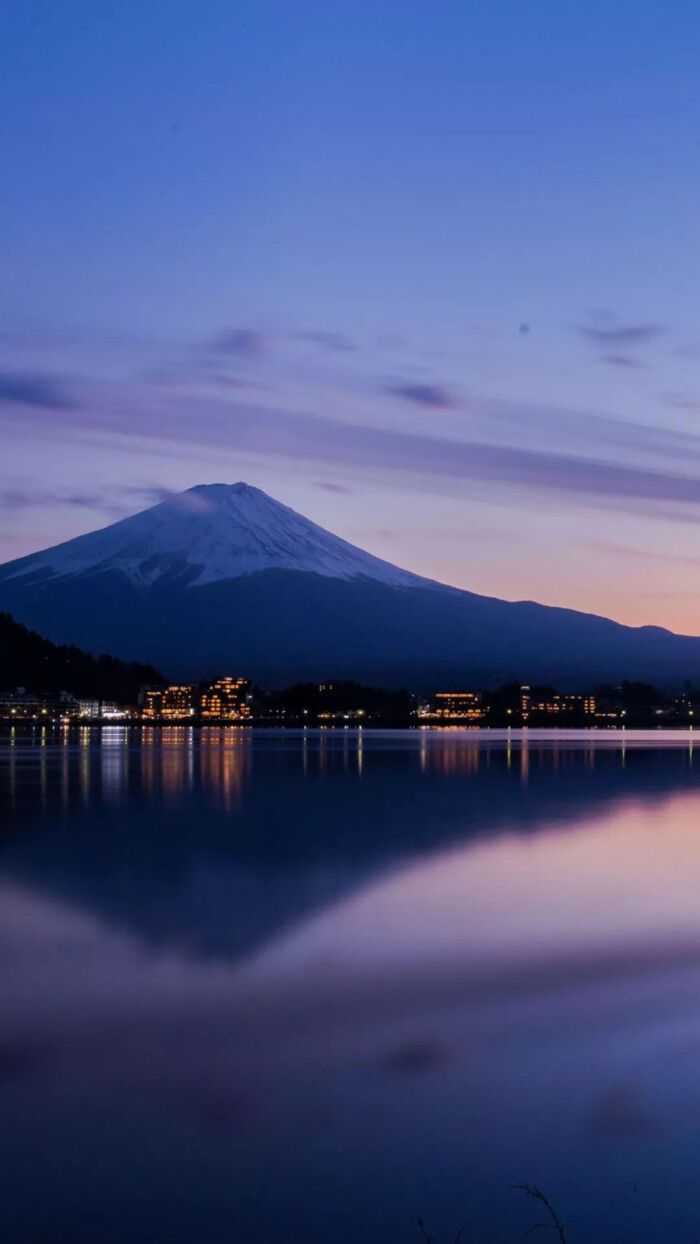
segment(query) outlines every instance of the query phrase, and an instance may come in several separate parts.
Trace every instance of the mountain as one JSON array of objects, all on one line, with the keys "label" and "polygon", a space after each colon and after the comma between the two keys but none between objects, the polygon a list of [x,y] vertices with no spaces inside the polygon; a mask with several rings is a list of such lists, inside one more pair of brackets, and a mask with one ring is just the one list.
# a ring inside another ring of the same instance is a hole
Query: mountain
[{"label": "mountain", "polygon": [[106,572],[118,573],[139,589],[171,581],[194,588],[272,570],[291,570],[341,579],[364,577],[396,587],[417,586],[426,582],[371,555],[328,532],[256,488],[240,483],[232,485],[215,484],[195,487],[137,515],[4,567],[3,581],[42,575],[47,582]]},{"label": "mountain", "polygon": [[700,679],[700,640],[653,627],[630,628],[598,616],[526,602],[511,603],[446,586],[399,569],[338,538],[253,487],[240,483],[198,486],[113,525],[0,567],[0,607],[56,642],[76,644],[93,652],[106,650],[126,660],[147,660],[176,677],[201,677],[219,672],[241,672],[267,685],[332,676],[427,689],[437,685],[494,684],[512,679],[553,682],[564,687],[628,678],[671,684]]},{"label": "mountain", "polygon": [[140,686],[161,684],[163,679],[154,667],[123,662],[110,656],[93,656],[74,647],[57,646],[17,622],[7,614],[0,613],[0,688],[7,690],[22,686],[40,693],[66,691],[78,696],[135,704]]}]

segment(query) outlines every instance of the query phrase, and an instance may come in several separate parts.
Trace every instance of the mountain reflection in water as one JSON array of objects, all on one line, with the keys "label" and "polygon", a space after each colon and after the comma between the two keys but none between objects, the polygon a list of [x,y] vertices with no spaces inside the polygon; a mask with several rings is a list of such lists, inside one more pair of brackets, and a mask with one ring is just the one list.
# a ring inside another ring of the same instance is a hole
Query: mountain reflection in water
[{"label": "mountain reflection in water", "polygon": [[533,1217],[509,1188],[526,1181],[546,1186],[578,1240],[690,1239],[700,1224],[694,1189],[700,1088],[695,1059],[700,1045],[700,776],[691,735],[499,735],[495,732],[254,732],[229,729],[116,729],[5,736],[0,743],[0,961],[3,983],[0,1078],[3,1113],[1,1227],[4,1240],[412,1240],[420,1213],[436,1237],[451,1238],[465,1221],[476,1238],[521,1238]]}]

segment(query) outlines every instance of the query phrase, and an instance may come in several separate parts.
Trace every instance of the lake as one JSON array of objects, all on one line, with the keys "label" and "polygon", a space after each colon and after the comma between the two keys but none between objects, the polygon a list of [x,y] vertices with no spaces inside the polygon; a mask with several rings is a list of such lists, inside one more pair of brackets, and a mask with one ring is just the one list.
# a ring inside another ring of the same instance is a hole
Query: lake
[{"label": "lake", "polygon": [[544,1217],[540,1207],[513,1184],[539,1184],[558,1211],[571,1241],[693,1240],[700,1233],[700,758],[691,732],[307,731],[106,727],[0,735],[0,1238],[3,1244],[214,1241],[278,1242],[420,1241],[419,1216],[433,1242],[517,1241]]}]

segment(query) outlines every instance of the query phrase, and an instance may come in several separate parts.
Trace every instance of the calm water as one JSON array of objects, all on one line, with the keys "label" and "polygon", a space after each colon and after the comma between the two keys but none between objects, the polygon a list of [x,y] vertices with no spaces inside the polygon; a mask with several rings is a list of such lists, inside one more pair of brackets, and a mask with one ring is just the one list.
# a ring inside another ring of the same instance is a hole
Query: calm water
[{"label": "calm water", "polygon": [[0,1238],[4,1242],[239,1241],[415,1241],[419,1214],[436,1240],[517,1240],[543,1216],[511,1184],[542,1184],[566,1220],[571,1241],[695,1240],[700,1236],[700,764],[691,736],[662,733],[502,737],[496,732],[297,733],[110,729],[0,738]]}]

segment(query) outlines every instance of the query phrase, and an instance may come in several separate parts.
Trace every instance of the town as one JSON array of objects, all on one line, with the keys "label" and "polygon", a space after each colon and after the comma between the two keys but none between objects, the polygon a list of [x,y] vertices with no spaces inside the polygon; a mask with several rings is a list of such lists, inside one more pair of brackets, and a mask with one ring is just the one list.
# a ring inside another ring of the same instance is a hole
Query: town
[{"label": "town", "polygon": [[180,682],[140,688],[135,704],[116,698],[81,697],[64,690],[40,693],[22,686],[0,693],[0,721],[12,723],[78,723],[223,724],[339,728],[379,726],[457,728],[615,728],[692,727],[700,711],[700,690],[688,684],[682,692],[665,693],[649,684],[625,681],[618,685],[573,692],[514,682],[493,690],[441,689],[428,696],[373,687],[341,680],[296,684],[278,692],[258,689],[244,676],[226,675],[204,683]]}]

